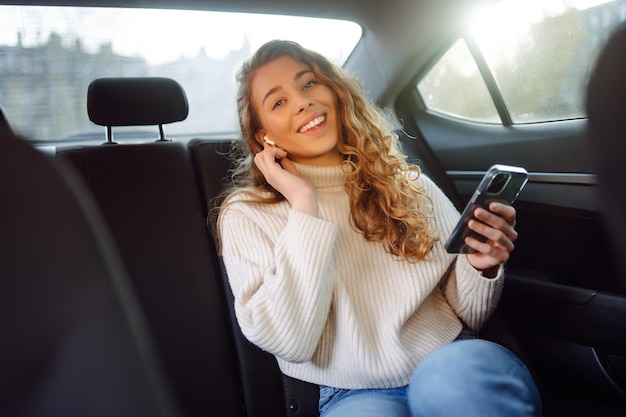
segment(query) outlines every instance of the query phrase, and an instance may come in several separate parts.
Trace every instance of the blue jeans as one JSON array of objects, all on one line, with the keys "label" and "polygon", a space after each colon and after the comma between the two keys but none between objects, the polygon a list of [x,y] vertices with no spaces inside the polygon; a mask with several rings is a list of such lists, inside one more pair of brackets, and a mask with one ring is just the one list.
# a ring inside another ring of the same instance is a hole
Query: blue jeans
[{"label": "blue jeans", "polygon": [[528,369],[512,352],[500,345],[480,339],[465,339],[461,338],[431,353],[416,369],[408,386],[390,389],[342,389],[320,386],[320,417],[504,417],[541,416],[541,400],[536,386]]}]

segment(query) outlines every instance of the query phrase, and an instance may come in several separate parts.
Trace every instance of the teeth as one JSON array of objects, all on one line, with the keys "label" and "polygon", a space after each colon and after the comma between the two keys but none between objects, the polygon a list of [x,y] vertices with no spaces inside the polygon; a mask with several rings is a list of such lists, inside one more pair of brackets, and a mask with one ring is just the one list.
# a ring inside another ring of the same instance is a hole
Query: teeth
[{"label": "teeth", "polygon": [[319,125],[320,124],[324,121],[325,121],[325,116],[319,116],[313,120],[308,123],[299,130],[300,133],[303,133],[314,127]]}]

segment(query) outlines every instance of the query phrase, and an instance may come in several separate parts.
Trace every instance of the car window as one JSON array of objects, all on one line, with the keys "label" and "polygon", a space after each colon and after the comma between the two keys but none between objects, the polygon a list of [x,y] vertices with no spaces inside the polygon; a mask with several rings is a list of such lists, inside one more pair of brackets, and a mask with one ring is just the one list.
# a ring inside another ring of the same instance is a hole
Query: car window
[{"label": "car window", "polygon": [[[189,104],[189,115],[185,121],[168,125],[165,130],[168,137],[186,137],[220,135],[236,135],[239,130],[235,102],[235,71],[262,43],[274,39],[289,39],[322,53],[339,64],[343,64],[361,37],[361,27],[352,22],[298,17],[174,10],[58,7],[0,6],[0,105],[14,130],[34,140],[85,139],[103,137],[103,128],[89,121],[86,110],[86,95],[89,82],[98,77],[133,77],[154,76],[174,78],[185,88]],[[155,134],[145,129],[116,128],[116,139]]]},{"label": "car window", "polygon": [[[503,122],[484,100],[491,101],[493,106],[499,105],[507,118],[506,123],[520,124],[585,118],[584,106],[585,88],[598,53],[612,32],[626,20],[626,1],[607,1],[607,0],[545,0],[546,1],[503,0],[488,8],[476,11],[462,40],[450,48],[418,83],[417,89],[428,110],[478,122]],[[483,92],[488,87],[492,89],[492,94],[487,96]],[[493,104],[491,97],[501,99],[499,104]],[[485,84],[483,77],[492,82]],[[460,54],[458,48],[466,51]],[[482,72],[479,77],[478,67]]]},{"label": "car window", "polygon": [[474,121],[497,123],[499,119],[498,113],[485,83],[473,58],[468,49],[464,40],[458,40],[438,62],[425,78],[418,84],[418,88],[425,105],[429,108],[444,114]]}]

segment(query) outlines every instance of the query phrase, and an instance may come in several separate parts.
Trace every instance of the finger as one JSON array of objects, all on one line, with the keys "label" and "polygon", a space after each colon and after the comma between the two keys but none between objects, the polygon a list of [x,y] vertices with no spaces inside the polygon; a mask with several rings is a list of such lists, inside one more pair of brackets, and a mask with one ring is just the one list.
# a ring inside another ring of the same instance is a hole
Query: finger
[{"label": "finger", "polygon": [[491,202],[488,207],[490,212],[494,213],[505,219],[510,225],[515,225],[516,210],[513,206],[499,202]]},{"label": "finger", "polygon": [[254,161],[258,168],[262,170],[266,169],[270,169],[273,167],[280,167],[277,163],[277,159],[279,160],[286,157],[287,153],[282,149],[268,146],[264,148],[264,150],[254,155]]},{"label": "finger", "polygon": [[291,173],[298,175],[298,171],[293,163],[290,159],[285,157],[285,158],[280,159],[280,162],[279,162],[282,167],[282,168]]},{"label": "finger", "polygon": [[272,168],[273,165],[278,165],[276,162],[276,158],[272,154],[268,152],[263,151],[258,153],[254,156],[254,162],[257,167],[263,174],[267,178],[269,172]]},{"label": "finger", "polygon": [[492,266],[504,262],[508,259],[508,254],[509,252],[498,246],[496,246],[489,240],[484,242],[473,237],[467,237],[464,243],[474,251],[473,255],[484,259],[480,262],[485,266]]},{"label": "finger", "polygon": [[472,237],[467,237],[464,243],[476,253],[467,256],[471,256],[473,260],[472,265],[481,269],[488,269],[497,265],[507,262],[510,256],[510,251],[506,250],[498,245],[494,245],[492,241],[488,240],[486,243]]},{"label": "finger", "polygon": [[287,153],[285,150],[276,146],[272,146],[267,144],[265,144],[262,153],[265,155],[269,155],[274,158],[278,158],[280,159],[286,157]]},{"label": "finger", "polygon": [[514,215],[512,219],[508,220],[498,215],[484,209],[479,208],[474,211],[474,217],[481,222],[495,229],[503,232],[507,237],[513,241],[517,239],[518,235],[514,228],[515,218]]},{"label": "finger", "polygon": [[517,233],[514,229],[507,227],[502,230],[492,227],[491,226],[476,220],[470,220],[468,223],[468,228],[483,237],[494,245],[498,245],[506,250],[512,251],[514,246],[513,243],[517,238]]},{"label": "finger", "polygon": [[487,225],[499,230],[503,230],[512,229],[512,225],[508,223],[508,221],[499,215],[491,212],[483,208],[477,208],[474,212],[474,218]]},{"label": "finger", "polygon": [[[485,237],[490,245],[498,247],[510,252],[514,247],[513,242],[517,237],[517,232],[513,229],[509,227],[504,230],[497,229],[476,220],[470,220],[468,223],[468,227],[473,231]],[[510,237],[512,234],[513,238]]]}]

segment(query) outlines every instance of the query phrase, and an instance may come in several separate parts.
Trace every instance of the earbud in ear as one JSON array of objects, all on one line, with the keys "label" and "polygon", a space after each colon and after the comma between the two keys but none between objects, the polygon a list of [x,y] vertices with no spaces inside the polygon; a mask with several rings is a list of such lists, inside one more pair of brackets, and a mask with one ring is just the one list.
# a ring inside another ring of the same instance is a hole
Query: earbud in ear
[{"label": "earbud in ear", "polygon": [[275,146],[275,142],[270,139],[265,135],[264,134],[263,140],[268,144],[272,146]]}]

